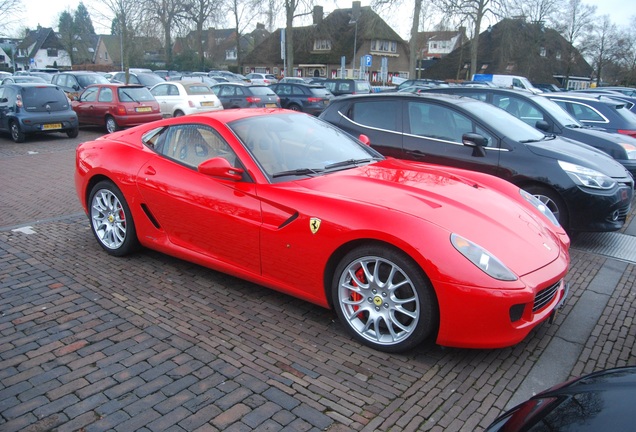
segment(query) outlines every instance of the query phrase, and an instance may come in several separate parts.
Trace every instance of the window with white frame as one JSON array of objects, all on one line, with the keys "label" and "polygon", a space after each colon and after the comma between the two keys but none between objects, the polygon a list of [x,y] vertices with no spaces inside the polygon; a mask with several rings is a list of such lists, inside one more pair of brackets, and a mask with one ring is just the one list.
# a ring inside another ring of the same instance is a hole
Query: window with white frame
[{"label": "window with white frame", "polygon": [[385,40],[371,40],[371,51],[382,52],[393,53],[397,53],[397,42],[393,41]]},{"label": "window with white frame", "polygon": [[314,50],[319,51],[327,51],[331,50],[331,40],[325,39],[316,39],[314,42]]},{"label": "window with white frame", "polygon": [[236,60],[237,58],[237,50],[235,49],[228,49],[230,50],[226,50],[226,60]]},{"label": "window with white frame", "polygon": [[540,56],[542,57],[546,57],[546,48],[544,47],[540,47]]}]

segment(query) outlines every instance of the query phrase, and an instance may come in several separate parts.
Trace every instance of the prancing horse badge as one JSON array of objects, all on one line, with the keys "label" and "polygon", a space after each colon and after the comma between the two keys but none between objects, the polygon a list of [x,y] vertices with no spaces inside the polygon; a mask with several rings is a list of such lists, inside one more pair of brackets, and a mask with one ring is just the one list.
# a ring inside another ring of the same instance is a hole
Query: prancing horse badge
[{"label": "prancing horse badge", "polygon": [[321,220],[319,218],[311,217],[309,223],[312,234],[316,234],[319,229],[321,224]]}]

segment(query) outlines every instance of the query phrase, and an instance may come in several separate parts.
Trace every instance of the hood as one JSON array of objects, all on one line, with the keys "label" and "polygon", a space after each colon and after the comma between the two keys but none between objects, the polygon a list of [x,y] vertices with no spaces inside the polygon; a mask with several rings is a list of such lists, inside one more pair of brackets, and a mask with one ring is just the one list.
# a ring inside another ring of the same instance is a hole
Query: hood
[{"label": "hood", "polygon": [[[500,192],[470,178],[473,173],[466,171],[460,176],[441,167],[393,159],[388,159],[377,163],[297,182],[298,185],[342,201],[348,206],[357,203],[365,207],[378,207],[391,211],[403,213],[435,225],[447,231],[450,239],[450,233],[456,233],[488,250],[508,266],[512,271],[521,276],[544,266],[556,259],[561,251],[561,244],[548,222],[543,216]],[[399,231],[390,227],[391,220],[387,220],[387,232]],[[484,174],[476,174],[477,179]],[[497,182],[503,180],[492,178]]]},{"label": "hood", "polygon": [[541,141],[524,143],[530,151],[541,156],[568,162],[598,171],[610,177],[617,178],[624,178],[627,174],[625,168],[607,154],[590,146],[574,140],[562,137],[557,137],[553,138],[547,138]]}]

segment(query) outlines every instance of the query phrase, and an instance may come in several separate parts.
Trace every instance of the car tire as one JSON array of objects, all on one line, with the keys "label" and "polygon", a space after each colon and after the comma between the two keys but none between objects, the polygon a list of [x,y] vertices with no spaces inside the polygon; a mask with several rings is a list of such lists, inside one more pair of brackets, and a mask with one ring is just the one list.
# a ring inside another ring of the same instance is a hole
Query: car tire
[{"label": "car tire", "polygon": [[117,131],[120,129],[117,123],[113,117],[109,115],[110,116],[106,116],[105,121],[105,123],[106,129],[108,133],[112,133]]},{"label": "car tire", "polygon": [[439,316],[436,296],[429,280],[419,266],[411,259],[403,253],[387,246],[370,245],[357,248],[345,255],[339,263],[333,276],[331,294],[334,309],[340,320],[350,334],[360,342],[379,351],[390,352],[398,352],[407,350],[416,346],[433,333],[438,324]]},{"label": "car tire", "polygon": [[92,189],[89,196],[89,215],[92,231],[101,247],[110,254],[116,256],[124,256],[136,250],[139,244],[137,239],[135,225],[130,210],[122,193],[117,186],[110,181],[104,180],[96,184]]},{"label": "car tire", "polygon": [[79,127],[75,127],[75,128],[67,130],[66,133],[69,138],[77,138],[79,134]]},{"label": "car tire", "polygon": [[11,136],[14,142],[17,143],[23,143],[26,139],[26,135],[21,130],[17,121],[13,120],[10,124],[10,130]]},{"label": "car tire", "polygon": [[294,111],[300,112],[302,111],[301,107],[295,104],[292,104],[288,106],[288,109]]},{"label": "car tire", "polygon": [[537,185],[531,185],[523,188],[538,199],[550,209],[561,226],[567,231],[569,231],[569,216],[567,208],[561,197],[554,191],[546,187]]},{"label": "car tire", "polygon": [[180,111],[182,110],[178,110],[174,112],[173,116],[175,117],[179,117],[184,115],[184,112]]}]

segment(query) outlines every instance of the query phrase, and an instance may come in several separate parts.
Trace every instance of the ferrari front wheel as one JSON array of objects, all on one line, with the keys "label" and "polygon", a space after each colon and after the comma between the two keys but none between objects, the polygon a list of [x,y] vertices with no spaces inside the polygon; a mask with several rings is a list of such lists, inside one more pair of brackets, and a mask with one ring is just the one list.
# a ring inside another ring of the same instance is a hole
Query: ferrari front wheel
[{"label": "ferrari front wheel", "polygon": [[437,303],[432,286],[420,268],[409,258],[399,251],[384,246],[368,246],[353,250],[342,259],[337,268],[333,278],[332,299],[337,315],[350,333],[359,341],[377,350],[388,352],[399,352],[413,348],[430,335],[437,325]]},{"label": "ferrari front wheel", "polygon": [[101,181],[92,188],[89,199],[90,206],[89,211],[92,230],[101,247],[113,256],[123,256],[133,251],[138,245],[135,227],[131,213],[122,193],[111,181]]}]

